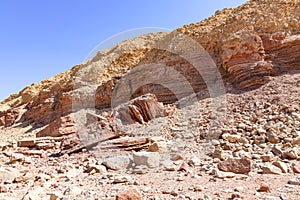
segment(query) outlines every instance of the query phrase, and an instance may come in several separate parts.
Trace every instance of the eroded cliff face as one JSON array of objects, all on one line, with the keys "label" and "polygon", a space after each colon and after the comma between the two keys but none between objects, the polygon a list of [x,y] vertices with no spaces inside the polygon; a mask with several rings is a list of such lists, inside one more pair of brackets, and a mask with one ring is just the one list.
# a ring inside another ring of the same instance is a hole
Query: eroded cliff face
[{"label": "eroded cliff face", "polygon": [[[54,77],[27,87],[19,93],[12,95],[1,103],[0,118],[0,126],[8,127],[21,122],[30,122],[40,126],[46,125],[71,113],[75,106],[71,104],[75,101],[92,105],[99,109],[107,108],[111,106],[113,92],[116,86],[128,71],[138,66],[156,63],[172,68],[180,74],[175,75],[164,68],[157,68],[153,71],[145,69],[143,76],[137,71],[131,71],[130,78],[147,78],[151,72],[157,75],[153,82],[171,82],[178,79],[179,75],[184,77],[190,85],[192,90],[182,89],[180,84],[170,85],[178,92],[177,96],[169,89],[159,84],[146,84],[131,91],[129,87],[119,91],[120,96],[130,93],[132,98],[147,93],[154,93],[157,97],[158,101],[166,103],[173,103],[181,97],[189,95],[193,92],[204,98],[199,92],[207,90],[207,82],[212,82],[215,77],[211,76],[205,81],[202,73],[209,70],[204,66],[199,70],[190,62],[179,54],[170,52],[166,49],[158,48],[157,44],[173,35],[183,34],[200,44],[211,57],[219,71],[227,91],[231,91],[231,88],[246,90],[256,88],[268,82],[270,77],[289,71],[300,68],[300,0],[252,0],[235,9],[226,9],[216,12],[214,16],[195,24],[186,25],[170,33],[162,33],[150,34],[126,41],[108,50],[98,52],[96,56],[90,60]],[[84,95],[88,90],[94,92],[96,96]]]}]

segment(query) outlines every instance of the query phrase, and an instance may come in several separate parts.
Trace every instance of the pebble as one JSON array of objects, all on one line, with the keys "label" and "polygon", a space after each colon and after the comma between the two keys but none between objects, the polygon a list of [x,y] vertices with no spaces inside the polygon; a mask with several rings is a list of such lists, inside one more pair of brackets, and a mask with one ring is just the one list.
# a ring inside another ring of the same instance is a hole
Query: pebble
[{"label": "pebble", "polygon": [[50,194],[50,200],[60,200],[64,198],[64,195],[57,191],[55,192]]},{"label": "pebble", "polygon": [[107,173],[107,170],[105,166],[104,165],[100,165],[92,164],[90,165],[88,165],[87,170],[87,172],[91,173],[95,172],[96,173],[104,174]]},{"label": "pebble", "polygon": [[261,183],[260,187],[258,191],[261,192],[270,192],[271,191],[270,186],[266,183]]},{"label": "pebble", "polygon": [[131,179],[131,177],[127,176],[116,176],[113,181],[113,183],[122,183],[129,182]]},{"label": "pebble", "polygon": [[238,186],[236,187],[235,187],[234,191],[241,192],[242,192],[246,189],[242,186]]},{"label": "pebble", "polygon": [[227,178],[233,178],[237,175],[235,173],[229,172],[225,172],[214,169],[212,172],[212,174],[218,178],[222,179]]},{"label": "pebble", "polygon": [[143,165],[138,165],[140,166],[135,166],[133,170],[132,171],[133,174],[146,174],[149,170],[149,168],[147,166]]},{"label": "pebble", "polygon": [[300,177],[298,177],[296,178],[290,179],[288,182],[288,184],[293,185],[300,185]]},{"label": "pebble", "polygon": [[300,173],[300,164],[296,165],[295,163],[293,166],[292,164],[292,169],[294,173]]},{"label": "pebble", "polygon": [[10,158],[10,163],[13,164],[17,162],[24,162],[25,160],[25,155],[24,155],[20,153],[13,153]]},{"label": "pebble", "polygon": [[7,193],[8,191],[8,186],[4,185],[0,185],[0,193]]},{"label": "pebble", "polygon": [[82,190],[81,188],[77,186],[75,186],[67,188],[64,192],[64,195],[71,196],[75,196],[79,195],[83,192],[83,188]]},{"label": "pebble", "polygon": [[194,157],[192,158],[188,161],[188,163],[191,167],[192,166],[196,167],[201,165],[201,161],[198,157]]},{"label": "pebble", "polygon": [[177,170],[177,166],[172,162],[174,161],[168,160],[164,160],[162,163],[162,165],[165,171],[176,171]]}]

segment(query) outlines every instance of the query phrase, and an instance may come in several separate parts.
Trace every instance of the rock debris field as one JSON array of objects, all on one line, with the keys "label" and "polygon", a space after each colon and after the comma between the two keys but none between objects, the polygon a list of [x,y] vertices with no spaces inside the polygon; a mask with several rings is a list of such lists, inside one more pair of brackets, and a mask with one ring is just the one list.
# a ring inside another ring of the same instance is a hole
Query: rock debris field
[{"label": "rock debris field", "polygon": [[[198,23],[186,25],[169,33],[152,33],[125,41],[108,50],[99,51],[96,56],[52,78],[30,85],[0,103],[0,200],[64,200],[78,199],[121,200],[163,200],[174,199],[207,200],[219,199],[298,200],[300,196],[300,3],[296,0],[251,0],[237,8],[218,11],[211,17]],[[194,52],[193,41],[204,47],[201,56],[208,55],[214,67],[214,73],[206,77],[199,76],[209,72],[211,65],[199,64],[200,70],[195,65],[199,60],[195,59],[190,62],[179,53],[169,51],[174,45],[174,40],[179,47],[188,52]],[[166,67],[177,71],[191,86],[192,92],[185,90],[178,80],[179,75],[171,73]],[[225,89],[213,98],[208,84],[218,83]],[[157,74],[152,77],[153,82],[135,88],[133,83],[146,79],[152,74]],[[156,82],[171,83],[169,88],[163,87]],[[155,63],[161,66],[154,69],[148,63]],[[178,40],[188,36],[190,43]],[[146,66],[141,76],[141,66]],[[95,92],[91,99],[90,91]]]}]

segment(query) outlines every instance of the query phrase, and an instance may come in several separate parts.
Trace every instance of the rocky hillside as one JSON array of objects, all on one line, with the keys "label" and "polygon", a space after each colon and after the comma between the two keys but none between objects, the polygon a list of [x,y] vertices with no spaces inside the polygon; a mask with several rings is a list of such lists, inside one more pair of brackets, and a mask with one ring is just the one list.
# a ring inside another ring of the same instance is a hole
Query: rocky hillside
[{"label": "rocky hillside", "polygon": [[125,41],[107,50],[100,51],[91,59],[49,79],[29,86],[0,103],[0,199],[137,199],[299,199],[300,171],[300,98],[300,0],[251,0],[241,6],[216,12],[214,16],[195,24],[186,25],[169,33],[152,33]]},{"label": "rocky hillside", "polygon": [[[236,89],[251,89],[256,88],[268,82],[270,76],[275,76],[284,72],[299,68],[299,61],[298,56],[300,40],[299,29],[300,22],[299,1],[294,0],[256,1],[252,0],[235,9],[226,9],[216,12],[214,16],[195,24],[186,25],[169,34],[184,33],[201,44],[214,60],[222,76],[226,86],[230,85]],[[110,108],[112,92],[119,79],[130,69],[141,64],[152,63],[160,63],[173,68],[184,76],[189,82],[196,93],[206,88],[206,82],[195,70],[193,65],[186,60],[163,49],[157,49],[156,43],[170,37],[165,33],[159,33],[142,36],[138,38],[126,41],[106,51],[101,51],[93,58],[85,63],[76,66],[66,72],[41,82],[27,87],[17,94],[12,95],[1,103],[0,126],[8,127],[18,123],[29,122],[43,126],[55,120],[72,112],[72,98],[76,98],[74,94],[74,90],[93,84],[97,85],[95,101],[95,108]],[[167,103],[171,103],[178,100],[171,91],[159,86],[148,85],[136,92],[135,96],[150,92],[154,93],[158,96],[158,100]],[[86,95],[79,92],[81,102],[91,101]],[[75,81],[76,85],[74,87],[74,79],[81,79]],[[167,76],[157,78],[162,79]]]}]

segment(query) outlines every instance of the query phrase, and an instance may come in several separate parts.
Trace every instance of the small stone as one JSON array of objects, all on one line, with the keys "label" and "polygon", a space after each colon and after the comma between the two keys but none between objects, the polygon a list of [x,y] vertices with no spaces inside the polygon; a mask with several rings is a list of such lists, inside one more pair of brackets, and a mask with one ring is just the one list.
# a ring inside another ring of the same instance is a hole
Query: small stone
[{"label": "small stone", "polygon": [[293,144],[296,145],[300,145],[300,136],[298,137],[293,140]]},{"label": "small stone", "polygon": [[0,182],[7,183],[12,183],[15,179],[21,175],[19,171],[20,170],[18,170],[14,168],[6,167],[8,168],[1,167],[0,170]]},{"label": "small stone", "polygon": [[290,159],[297,159],[298,155],[297,157],[297,154],[294,149],[288,149],[286,150],[285,150],[283,154],[284,154],[284,156]]},{"label": "small stone", "polygon": [[243,158],[241,159],[233,159],[231,158],[224,161],[218,163],[218,168],[223,171],[228,172],[232,172],[238,174],[248,174],[251,170],[251,161],[248,159]]},{"label": "small stone", "polygon": [[40,200],[41,198],[41,196],[45,196],[47,195],[43,188],[38,186],[39,187],[35,187],[32,191],[31,189],[28,194],[25,197],[25,199],[32,200]]},{"label": "small stone", "polygon": [[10,163],[13,164],[17,162],[24,162],[25,160],[25,156],[23,154],[19,153],[13,153],[10,158]]},{"label": "small stone", "polygon": [[166,160],[162,162],[162,166],[163,166],[165,171],[176,171],[176,167],[177,168],[175,164],[170,160]]},{"label": "small stone", "polygon": [[205,194],[203,197],[204,200],[212,200],[212,198],[208,195]]},{"label": "small stone", "polygon": [[50,196],[50,200],[62,200],[64,197],[62,193],[61,195],[61,193],[57,191],[58,192],[51,193]]},{"label": "small stone", "polygon": [[279,142],[278,136],[277,138],[272,132],[269,132],[265,135],[267,136],[267,140],[271,143],[275,144]]},{"label": "small stone", "polygon": [[213,153],[213,158],[215,158],[219,159],[223,161],[227,159],[229,157],[228,154],[221,150],[223,149],[219,148],[216,148]]},{"label": "small stone", "polygon": [[128,189],[130,190],[126,190],[117,194],[116,199],[117,200],[142,200],[142,198],[140,192],[135,189]]},{"label": "small stone", "polygon": [[106,167],[102,165],[90,164],[89,166],[88,164],[87,171],[87,172],[92,173],[90,172],[94,172],[93,171],[97,173],[104,174],[107,172]]},{"label": "small stone", "polygon": [[287,198],[285,193],[281,193],[280,196],[281,200],[288,200],[288,198]]},{"label": "small stone", "polygon": [[242,186],[238,186],[233,190],[238,192],[242,192],[246,189]]},{"label": "small stone", "polygon": [[278,161],[276,161],[272,163],[273,165],[281,169],[282,173],[287,173],[288,172],[288,168],[286,164],[284,162]]},{"label": "small stone", "polygon": [[266,134],[266,130],[262,128],[258,128],[257,131],[258,133],[262,135]]},{"label": "small stone", "polygon": [[273,165],[265,165],[267,166],[263,166],[262,169],[262,173],[265,174],[277,174],[277,175],[281,174],[281,169]]},{"label": "small stone", "polygon": [[16,177],[14,181],[17,183],[25,182],[29,180],[34,180],[35,179],[35,175],[33,173],[29,172],[27,173],[26,173],[21,176]]},{"label": "small stone", "polygon": [[250,143],[248,139],[244,137],[241,137],[240,140],[239,138],[237,142],[242,144],[245,145]]},{"label": "small stone", "polygon": [[235,173],[229,172],[225,172],[214,169],[212,172],[212,174],[218,178],[222,179],[227,178],[233,178],[237,175]]},{"label": "small stone", "polygon": [[186,171],[187,173],[188,169],[188,165],[184,162],[183,162],[178,169],[178,171]]},{"label": "small stone", "polygon": [[140,166],[135,166],[135,167],[132,171],[133,174],[146,174],[149,170],[149,168],[147,166],[143,165],[138,165]]},{"label": "small stone", "polygon": [[295,163],[292,167],[293,172],[296,173],[300,173],[300,164],[296,165]]},{"label": "small stone", "polygon": [[160,157],[159,153],[155,152],[134,152],[133,155],[133,160],[136,166],[137,165],[145,165],[150,168],[155,168],[159,167],[160,161]]},{"label": "small stone", "polygon": [[288,182],[288,184],[293,185],[300,185],[300,177],[298,177],[296,178],[290,179]]},{"label": "small stone", "polygon": [[222,135],[223,140],[224,139],[227,140],[231,143],[235,143],[242,137],[240,135],[226,134],[228,133]]},{"label": "small stone", "polygon": [[37,143],[35,146],[36,148],[40,150],[44,150],[53,149],[55,147],[55,143],[49,142],[45,142],[47,143]]},{"label": "small stone", "polygon": [[283,153],[281,149],[275,146],[274,146],[271,151],[272,151],[273,154],[280,157],[284,154]]},{"label": "small stone", "polygon": [[173,161],[183,160],[183,156],[179,154],[175,154],[173,155],[172,155],[170,159]]},{"label": "small stone", "polygon": [[65,190],[64,195],[71,196],[75,196],[80,195],[83,191],[82,189],[77,186],[72,186],[74,187],[70,187]]},{"label": "small stone", "polygon": [[176,197],[180,194],[179,193],[173,190],[173,192],[172,190],[170,194],[175,197]]},{"label": "small stone", "polygon": [[270,192],[270,190],[271,190],[269,185],[265,183],[261,183],[260,187],[258,191],[261,192]]},{"label": "small stone", "polygon": [[1,183],[0,188],[0,193],[7,193],[8,191],[8,187],[6,185],[2,185]]},{"label": "small stone", "polygon": [[235,194],[234,192],[231,196],[232,199],[243,199],[243,196],[240,194],[235,192]]},{"label": "small stone", "polygon": [[51,177],[49,175],[45,174],[38,174],[36,178],[42,183],[43,183],[51,179]]},{"label": "small stone", "polygon": [[194,185],[193,190],[196,192],[201,192],[205,189],[201,186],[199,185],[195,186]]},{"label": "small stone", "polygon": [[116,157],[112,157],[106,158],[104,159],[102,164],[108,168],[114,170],[121,170],[129,168],[131,164],[131,161],[130,157],[126,156],[114,156]]},{"label": "small stone", "polygon": [[155,142],[149,146],[148,151],[153,152],[166,152],[167,148],[167,143],[162,141],[158,142]]},{"label": "small stone", "polygon": [[128,182],[132,179],[128,176],[116,176],[114,179],[113,183],[123,183]]},{"label": "small stone", "polygon": [[17,147],[34,147],[36,143],[36,138],[25,138],[23,139],[18,141],[17,145],[19,146]]},{"label": "small stone", "polygon": [[192,158],[188,161],[188,164],[191,166],[200,166],[201,165],[201,161],[198,157],[194,157]]},{"label": "small stone", "polygon": [[261,158],[263,162],[270,162],[273,158],[275,156],[273,156],[269,154],[265,155],[263,155],[259,158]]},{"label": "small stone", "polygon": [[143,192],[148,193],[151,191],[152,187],[150,186],[143,188]]}]

